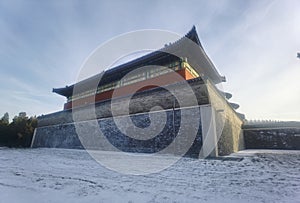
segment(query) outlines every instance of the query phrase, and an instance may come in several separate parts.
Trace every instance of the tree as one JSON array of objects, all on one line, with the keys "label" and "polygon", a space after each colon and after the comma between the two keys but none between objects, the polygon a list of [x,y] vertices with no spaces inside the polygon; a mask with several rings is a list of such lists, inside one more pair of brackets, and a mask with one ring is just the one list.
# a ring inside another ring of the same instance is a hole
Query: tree
[{"label": "tree", "polygon": [[1,119],[1,124],[8,125],[9,123],[9,114],[6,112]]},{"label": "tree", "polygon": [[0,145],[2,145],[10,147],[28,147],[30,146],[33,134],[34,131],[37,126],[37,121],[36,117],[32,117],[28,118],[25,112],[21,112],[19,115],[14,117],[11,123],[9,123],[9,117],[6,113],[0,121]]},{"label": "tree", "polygon": [[0,146],[2,145],[6,145],[6,146],[11,142],[12,138],[10,135],[11,135],[11,132],[9,126],[9,114],[7,113],[5,113],[3,117],[0,120]]}]

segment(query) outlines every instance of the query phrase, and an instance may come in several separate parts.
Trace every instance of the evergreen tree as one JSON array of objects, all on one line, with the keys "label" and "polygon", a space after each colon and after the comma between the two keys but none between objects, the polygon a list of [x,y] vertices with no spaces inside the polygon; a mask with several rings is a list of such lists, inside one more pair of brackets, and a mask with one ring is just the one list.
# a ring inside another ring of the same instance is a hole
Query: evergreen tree
[{"label": "evergreen tree", "polygon": [[37,126],[37,121],[36,117],[32,117],[28,118],[25,112],[21,112],[19,115],[14,117],[12,122],[10,124],[9,121],[9,117],[8,113],[5,114],[0,121],[0,146],[2,145],[10,147],[28,147],[30,146],[34,130]]},{"label": "evergreen tree", "polygon": [[0,146],[8,146],[8,145],[12,140],[10,135],[11,135],[10,129],[9,126],[9,114],[7,113],[5,113],[3,117],[0,120]]},{"label": "evergreen tree", "polygon": [[9,123],[9,113],[8,115],[7,111],[1,119],[1,124],[8,125]]}]

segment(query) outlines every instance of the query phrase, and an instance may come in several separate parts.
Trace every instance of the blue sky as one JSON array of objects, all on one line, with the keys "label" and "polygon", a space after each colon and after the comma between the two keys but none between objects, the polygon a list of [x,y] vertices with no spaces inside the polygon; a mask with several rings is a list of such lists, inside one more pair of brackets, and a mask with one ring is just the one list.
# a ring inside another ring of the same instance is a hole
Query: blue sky
[{"label": "blue sky", "polygon": [[296,53],[300,51],[300,2],[288,0],[283,1],[234,1],[144,1],[72,1],[4,0],[0,0],[0,78],[1,82],[0,91],[0,116],[9,111],[11,117],[21,111],[25,111],[30,115],[40,115],[61,110],[65,101],[63,97],[52,93],[52,87],[62,87],[75,82],[81,66],[85,59],[97,46],[114,37],[123,33],[143,29],[160,29],[172,31],[183,35],[191,29],[192,25],[196,25],[200,39],[207,53],[221,74],[226,76],[227,82],[223,84],[225,90],[233,94],[232,101],[241,104],[239,111],[245,113],[248,119],[300,120],[300,60],[296,58]]}]

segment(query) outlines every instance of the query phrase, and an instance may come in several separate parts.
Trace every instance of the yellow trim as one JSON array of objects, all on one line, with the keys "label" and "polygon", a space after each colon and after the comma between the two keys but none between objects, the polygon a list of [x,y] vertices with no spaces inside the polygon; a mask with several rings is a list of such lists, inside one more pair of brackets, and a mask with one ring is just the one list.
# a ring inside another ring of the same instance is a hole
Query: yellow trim
[{"label": "yellow trim", "polygon": [[182,67],[187,69],[194,77],[199,77],[199,74],[186,62],[182,62]]}]

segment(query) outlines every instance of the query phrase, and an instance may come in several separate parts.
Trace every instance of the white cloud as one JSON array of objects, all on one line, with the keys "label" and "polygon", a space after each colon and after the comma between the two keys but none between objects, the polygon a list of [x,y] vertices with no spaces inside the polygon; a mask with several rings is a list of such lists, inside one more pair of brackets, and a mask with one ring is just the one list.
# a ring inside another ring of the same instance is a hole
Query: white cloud
[{"label": "white cloud", "polygon": [[228,81],[225,85],[228,91],[233,93],[233,99],[241,104],[240,111],[246,113],[247,118],[256,119],[285,119],[300,120],[300,110],[298,104],[300,100],[300,96],[299,91],[300,83],[297,77],[300,73],[300,61],[296,59],[296,53],[297,47],[300,47],[299,41],[300,31],[296,29],[295,18],[299,18],[298,9],[295,2],[288,2],[276,1],[262,6],[256,4],[245,12],[245,16],[241,16],[241,20],[237,26],[228,34],[222,38],[222,42],[212,59],[218,61],[219,68],[227,77]]},{"label": "white cloud", "polygon": [[80,1],[39,3],[35,1],[19,1],[14,5],[12,1],[1,2],[0,27],[0,56],[1,60],[0,79],[6,86],[1,86],[0,91],[2,98],[0,115],[6,111],[12,112],[25,111],[35,114],[41,114],[62,109],[64,98],[51,93],[51,88],[63,86],[75,82],[81,65],[92,50],[102,43],[117,35],[138,29],[163,29],[184,34],[190,29],[192,25],[196,24],[202,42],[208,54],[222,74],[226,75],[228,83],[224,84],[225,89],[234,94],[232,100],[240,104],[240,111],[250,118],[282,119],[300,120],[299,106],[300,98],[299,90],[300,60],[296,58],[296,52],[300,50],[300,13],[299,1],[192,1],[188,3],[181,1],[157,1],[150,3],[143,1],[130,4],[122,1],[81,3]]}]

